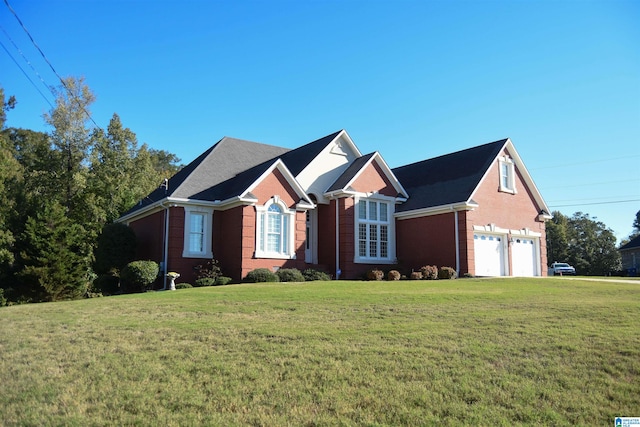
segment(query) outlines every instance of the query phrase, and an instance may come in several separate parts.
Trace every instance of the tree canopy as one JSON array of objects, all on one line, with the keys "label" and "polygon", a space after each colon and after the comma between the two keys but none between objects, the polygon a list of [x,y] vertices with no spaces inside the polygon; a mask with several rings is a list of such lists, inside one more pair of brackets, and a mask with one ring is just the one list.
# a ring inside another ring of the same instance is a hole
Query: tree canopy
[{"label": "tree canopy", "polygon": [[78,298],[87,292],[95,275],[93,268],[98,239],[104,226],[114,221],[167,178],[179,170],[179,158],[165,151],[151,149],[145,144],[139,145],[135,133],[125,126],[115,112],[105,131],[96,125],[89,113],[95,96],[83,79],[70,77],[63,80],[62,85],[55,89],[56,104],[44,117],[46,123],[51,126],[51,132],[39,132],[26,129],[5,128],[7,112],[18,105],[14,96],[5,101],[4,90],[0,88],[0,246],[0,286],[11,301],[49,301]]}]

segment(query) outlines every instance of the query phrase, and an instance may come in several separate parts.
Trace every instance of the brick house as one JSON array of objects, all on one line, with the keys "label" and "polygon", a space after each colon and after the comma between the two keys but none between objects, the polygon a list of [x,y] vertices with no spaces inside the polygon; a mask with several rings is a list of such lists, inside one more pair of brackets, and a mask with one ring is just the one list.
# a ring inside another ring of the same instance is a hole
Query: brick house
[{"label": "brick house", "polygon": [[633,276],[637,275],[640,271],[640,236],[637,236],[619,248],[622,264],[622,270],[628,274]]},{"label": "brick house", "polygon": [[461,274],[484,276],[546,276],[545,220],[550,219],[547,207],[510,140],[505,139],[447,155],[391,169],[378,152],[362,155],[345,130],[341,130],[293,150],[226,137],[207,150],[139,203],[118,220],[131,226],[139,239],[137,258],[159,261],[165,271],[179,271],[186,282],[194,280],[194,267],[212,258],[218,259],[224,274],[238,281],[254,268],[318,268],[330,272],[335,278],[356,279],[373,267],[410,271],[426,264],[453,267]]}]

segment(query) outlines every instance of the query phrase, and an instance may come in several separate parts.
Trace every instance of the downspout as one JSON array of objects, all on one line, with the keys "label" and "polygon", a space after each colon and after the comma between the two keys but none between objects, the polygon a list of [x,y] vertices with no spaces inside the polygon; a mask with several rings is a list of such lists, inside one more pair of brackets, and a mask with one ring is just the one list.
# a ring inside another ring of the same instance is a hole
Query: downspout
[{"label": "downspout", "polygon": [[339,262],[339,256],[340,252],[339,245],[339,198],[334,199],[336,203],[335,216],[336,224],[335,231],[336,249],[335,247],[336,255],[336,280],[340,279],[341,272]]},{"label": "downspout", "polygon": [[163,204],[160,205],[165,209],[164,223],[163,244],[163,264],[164,268],[163,275],[163,289],[167,290],[167,283],[168,263],[168,245],[169,223],[170,214],[169,210],[170,206],[166,206]]},{"label": "downspout", "polygon": [[460,252],[459,235],[458,212],[456,209],[454,212],[454,220],[455,240],[456,262],[456,271],[458,278],[460,274]]}]

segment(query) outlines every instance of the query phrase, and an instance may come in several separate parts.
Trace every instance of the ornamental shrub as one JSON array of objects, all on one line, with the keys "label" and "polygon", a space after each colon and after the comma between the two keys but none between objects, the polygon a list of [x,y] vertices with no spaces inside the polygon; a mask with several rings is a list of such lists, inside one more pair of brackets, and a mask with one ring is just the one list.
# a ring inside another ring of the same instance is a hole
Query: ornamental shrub
[{"label": "ornamental shrub", "polygon": [[114,271],[117,273],[128,263],[134,260],[137,243],[136,235],[131,227],[121,223],[111,223],[104,226],[100,235],[98,238],[96,247],[94,250],[94,256],[95,260],[93,266],[94,270],[98,275],[107,274]]},{"label": "ornamental shrub", "polygon": [[223,276],[219,276],[216,280],[215,285],[217,286],[221,286],[230,284],[232,282],[232,278],[231,277]]},{"label": "ornamental shrub", "polygon": [[101,293],[104,295],[113,295],[117,294],[120,290],[120,281],[119,277],[113,273],[100,275],[94,279],[92,288],[92,292]]},{"label": "ornamental shrub", "polygon": [[439,269],[438,274],[438,278],[441,279],[453,279],[457,278],[457,274],[455,270],[453,268],[444,266]]},{"label": "ornamental shrub", "polygon": [[157,263],[153,261],[133,261],[125,266],[122,270],[120,276],[122,288],[125,293],[136,292],[142,292],[148,289],[152,283],[156,280],[159,272],[159,267]]},{"label": "ornamental shrub", "polygon": [[433,280],[438,279],[438,270],[437,266],[433,265],[426,265],[420,268],[420,270],[423,276],[423,279],[429,280]]},{"label": "ornamental shrub", "polygon": [[366,276],[368,280],[376,281],[380,281],[383,280],[384,276],[384,272],[378,269],[374,269],[367,271]]},{"label": "ornamental shrub", "polygon": [[327,273],[319,270],[311,269],[311,268],[303,271],[303,275],[306,281],[317,281],[315,280],[323,281],[327,281],[331,280],[331,276]]},{"label": "ornamental shrub", "polygon": [[195,280],[194,285],[196,287],[201,287],[212,286],[216,285],[216,282],[217,278],[205,277],[201,278]]},{"label": "ornamental shrub", "polygon": [[304,276],[299,270],[295,268],[289,269],[279,269],[276,273],[278,277],[280,282],[304,282],[305,280]]},{"label": "ornamental shrub", "polygon": [[390,270],[387,275],[387,279],[390,281],[396,281],[400,280],[401,276],[400,272],[399,272],[396,270]]},{"label": "ornamental shrub", "polygon": [[277,274],[266,268],[259,268],[251,271],[245,276],[244,281],[249,283],[266,282],[278,282],[279,278]]},{"label": "ornamental shrub", "polygon": [[222,272],[219,266],[219,262],[215,259],[210,259],[206,263],[198,265],[195,267],[197,279],[206,278],[212,278],[215,280],[217,277],[222,275]]},{"label": "ornamental shrub", "polygon": [[175,283],[175,288],[178,289],[184,289],[193,288],[193,286],[191,284],[187,283],[177,283],[176,285]]},{"label": "ornamental shrub", "polygon": [[419,271],[413,271],[412,273],[411,271],[410,279],[413,280],[421,280],[423,277],[422,273]]}]

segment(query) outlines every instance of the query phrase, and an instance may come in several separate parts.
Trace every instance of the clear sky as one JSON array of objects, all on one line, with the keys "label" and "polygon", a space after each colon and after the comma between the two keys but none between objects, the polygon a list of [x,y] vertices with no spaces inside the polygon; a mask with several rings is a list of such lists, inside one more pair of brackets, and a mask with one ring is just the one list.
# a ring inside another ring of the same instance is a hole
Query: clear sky
[{"label": "clear sky", "polygon": [[49,131],[41,118],[54,100],[44,84],[58,86],[59,81],[8,8],[8,1],[59,76],[83,76],[98,98],[91,110],[95,122],[105,129],[114,112],[147,145],[174,153],[186,164],[225,135],[292,148],[345,128],[363,154],[378,150],[391,168],[508,137],[512,140],[549,207],[568,216],[580,210],[606,224],[621,239],[629,236],[640,202],[640,1],[378,1],[374,0],[244,1],[4,0],[0,4],[0,85],[19,102],[8,115],[7,126]]}]

